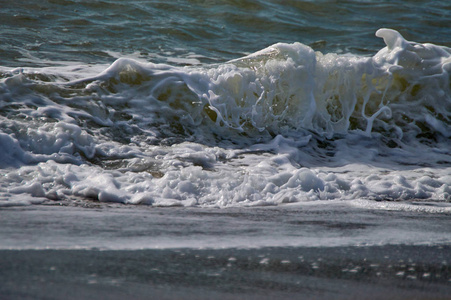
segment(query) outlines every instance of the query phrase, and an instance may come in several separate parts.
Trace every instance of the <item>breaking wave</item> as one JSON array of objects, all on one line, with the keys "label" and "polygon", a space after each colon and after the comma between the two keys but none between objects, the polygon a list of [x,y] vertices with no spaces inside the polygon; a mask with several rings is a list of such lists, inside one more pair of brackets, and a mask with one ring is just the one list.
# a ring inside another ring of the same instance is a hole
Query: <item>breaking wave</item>
[{"label": "breaking wave", "polygon": [[[395,30],[381,29],[376,33],[387,45],[373,56],[322,54],[303,44],[276,44],[253,54],[223,64],[180,67],[121,58],[108,67],[70,65],[63,67],[14,69],[1,68],[0,101],[0,166],[7,171],[0,190],[8,199],[17,194],[56,200],[71,197],[85,197],[97,200],[160,205],[198,205],[202,206],[265,205],[321,199],[354,199],[358,198],[402,200],[425,198],[449,200],[451,191],[449,143],[451,135],[451,49],[431,44],[421,44],[407,41]],[[373,171],[368,172],[367,165],[372,165]]]}]

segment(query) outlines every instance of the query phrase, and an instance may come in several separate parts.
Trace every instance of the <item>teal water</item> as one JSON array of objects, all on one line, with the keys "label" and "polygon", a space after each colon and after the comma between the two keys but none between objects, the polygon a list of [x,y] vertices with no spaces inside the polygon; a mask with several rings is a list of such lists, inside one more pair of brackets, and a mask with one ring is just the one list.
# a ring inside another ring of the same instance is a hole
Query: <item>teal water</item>
[{"label": "teal water", "polygon": [[369,55],[381,48],[381,41],[373,37],[376,30],[383,27],[391,28],[400,32],[408,40],[433,43],[451,47],[449,24],[451,17],[451,4],[447,1],[246,1],[123,1],[116,0],[92,1],[62,0],[36,1],[31,0],[13,1],[2,0],[0,12],[0,65],[14,67],[53,65],[58,61],[74,61],[86,63],[110,63],[120,56],[133,54],[149,61],[162,62],[169,58],[195,58],[183,61],[179,64],[224,62],[260,50],[278,42],[300,42],[324,53],[351,53]]}]

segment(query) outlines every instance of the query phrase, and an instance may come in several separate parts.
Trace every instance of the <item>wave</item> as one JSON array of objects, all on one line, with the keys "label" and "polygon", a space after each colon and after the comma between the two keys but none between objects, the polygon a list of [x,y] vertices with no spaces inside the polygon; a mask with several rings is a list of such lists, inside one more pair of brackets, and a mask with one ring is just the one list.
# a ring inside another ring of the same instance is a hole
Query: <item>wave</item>
[{"label": "wave", "polygon": [[451,182],[449,176],[449,150],[451,102],[450,94],[451,48],[406,41],[397,31],[381,28],[375,34],[384,40],[386,46],[373,56],[322,54],[301,43],[287,44],[279,43],[247,56],[221,64],[180,67],[121,58],[109,66],[89,66],[69,65],[58,67],[0,70],[0,167],[9,170],[0,184],[0,203],[3,192],[55,199],[80,196],[105,201],[167,205],[188,205],[224,206],[240,204],[262,205],[321,199],[449,199]]},{"label": "wave", "polygon": [[[319,53],[304,44],[276,44],[253,54],[224,64],[199,67],[174,67],[166,65],[139,62],[131,59],[120,58],[99,75],[65,83],[56,87],[51,76],[34,71],[21,73],[15,77],[26,76],[23,87],[33,89],[47,97],[56,92],[62,97],[73,102],[83,102],[83,96],[89,95],[87,102],[92,102],[96,96],[105,106],[120,109],[131,116],[139,115],[145,111],[150,117],[144,118],[146,123],[175,123],[176,127],[207,126],[224,135],[224,128],[249,134],[267,132],[273,136],[294,130],[305,129],[330,138],[336,134],[345,134],[350,131],[360,131],[368,135],[375,132],[401,139],[430,134],[450,137],[451,92],[450,88],[451,52],[449,48],[406,41],[398,32],[388,29],[381,29],[375,34],[383,39],[387,46],[371,57]],[[19,79],[14,77],[4,80],[3,89],[13,94]],[[111,121],[109,116],[100,116],[88,110],[91,119],[102,126]]]},{"label": "wave", "polygon": [[204,125],[224,133],[225,128],[249,134],[253,132],[268,132],[272,135],[283,134],[292,130],[307,129],[327,137],[352,131],[360,131],[368,135],[375,132],[400,139],[430,134],[450,137],[450,115],[451,111],[450,86],[451,52],[449,48],[406,41],[398,32],[388,29],[381,29],[375,34],[383,39],[387,46],[371,57],[319,53],[304,44],[276,44],[251,55],[222,64],[198,68],[188,67],[184,68],[138,62],[130,59],[119,59],[98,76],[69,83],[74,86],[90,82],[83,90],[101,95],[106,105],[121,105],[125,103],[135,109],[144,109],[153,114],[164,111],[163,122],[170,121],[186,126],[197,126]]}]

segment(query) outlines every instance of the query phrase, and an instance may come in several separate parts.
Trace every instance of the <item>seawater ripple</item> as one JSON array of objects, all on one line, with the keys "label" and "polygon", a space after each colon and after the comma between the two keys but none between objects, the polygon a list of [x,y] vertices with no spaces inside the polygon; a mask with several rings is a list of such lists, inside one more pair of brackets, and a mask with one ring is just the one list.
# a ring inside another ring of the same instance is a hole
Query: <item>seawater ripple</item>
[{"label": "seawater ripple", "polygon": [[379,42],[373,38],[373,33],[381,26],[393,28],[400,32],[409,40],[422,41],[440,41],[441,45],[451,47],[448,28],[451,17],[451,9],[448,1],[399,1],[314,1],[306,0],[286,1],[274,0],[240,1],[229,0],[220,2],[187,0],[175,1],[104,0],[94,1],[70,0],[53,0],[47,1],[28,0],[19,2],[3,1],[0,13],[0,49],[1,53],[0,66],[24,67],[60,65],[71,60],[87,64],[110,63],[120,56],[128,55],[158,62],[167,62],[178,65],[223,62],[255,52],[278,42],[290,43],[298,41],[324,53],[354,53],[362,55],[370,55],[380,48]]}]

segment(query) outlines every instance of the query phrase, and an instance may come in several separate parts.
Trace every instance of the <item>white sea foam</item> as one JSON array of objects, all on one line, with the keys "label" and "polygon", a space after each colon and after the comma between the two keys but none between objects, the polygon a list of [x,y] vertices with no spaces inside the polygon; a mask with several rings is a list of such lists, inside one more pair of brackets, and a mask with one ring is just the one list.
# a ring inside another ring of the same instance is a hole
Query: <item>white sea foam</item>
[{"label": "white sea foam", "polygon": [[317,200],[339,199],[400,200],[425,199],[448,202],[451,198],[450,116],[451,112],[450,86],[451,50],[441,46],[408,42],[394,30],[382,29],[376,33],[388,45],[372,57],[316,53],[304,44],[277,44],[256,53],[224,64],[192,67],[181,67],[141,62],[128,58],[120,58],[102,72],[102,66],[74,66],[1,70],[0,95],[1,99],[0,166],[4,174],[0,184],[1,206],[13,203],[9,195],[44,197],[55,200],[79,196],[100,201],[167,206],[209,206],[213,207],[270,205]]}]

